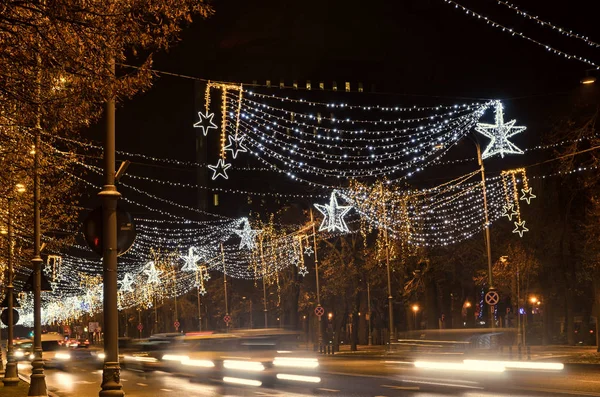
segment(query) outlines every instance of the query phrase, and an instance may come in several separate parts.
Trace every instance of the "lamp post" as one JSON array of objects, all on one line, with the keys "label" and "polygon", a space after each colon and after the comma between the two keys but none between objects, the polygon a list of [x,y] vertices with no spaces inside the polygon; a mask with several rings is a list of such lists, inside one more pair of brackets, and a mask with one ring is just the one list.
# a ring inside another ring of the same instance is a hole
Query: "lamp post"
[{"label": "lamp post", "polygon": [[393,310],[393,298],[391,288],[390,258],[389,257],[389,242],[387,228],[386,224],[387,216],[387,212],[383,195],[383,183],[380,183],[381,202],[383,205],[383,229],[384,235],[385,255],[386,261],[387,279],[388,301],[388,308],[389,330],[388,350],[391,350],[392,345],[391,345],[394,332],[393,325],[394,327]]},{"label": "lamp post", "polygon": [[[41,266],[43,261],[41,258],[41,230],[40,207],[40,175],[39,171],[40,165],[41,139],[41,117],[39,111],[35,124],[34,158],[33,199],[34,220],[33,253],[32,263],[33,271],[33,309],[34,331],[33,349],[32,372],[30,379],[29,396],[47,396],[47,388],[43,366],[41,336],[41,289],[42,273]],[[40,84],[39,77],[38,84]]]},{"label": "lamp post", "polygon": [[419,306],[416,304],[412,306],[413,315],[414,323],[414,329],[417,330],[417,313],[419,310]]},{"label": "lamp post", "polygon": [[[104,148],[104,186],[99,195],[102,201],[103,217],[103,286],[104,300],[103,304],[104,326],[104,352],[105,356],[101,388],[99,397],[120,397],[124,396],[120,379],[120,368],[118,354],[118,324],[117,285],[117,201],[121,195],[117,190],[115,184],[115,98],[107,100],[106,109],[106,126]],[[114,75],[115,67],[113,59],[110,66]]]},{"label": "lamp post", "polygon": [[[14,298],[14,287],[13,283],[14,279],[13,258],[13,231],[12,224],[13,198],[10,194],[8,198],[7,219],[7,243],[8,247],[7,270],[6,301],[7,299],[7,345],[6,349],[7,353],[7,361],[3,380],[4,386],[16,386],[19,382],[17,362],[15,361],[13,344],[14,334],[13,314]],[[19,184],[16,188],[18,192],[24,192],[24,186]]]},{"label": "lamp post", "polygon": [[[315,272],[316,284],[317,306],[319,307],[321,306],[320,295],[319,280],[318,259],[315,224],[314,220],[312,208],[310,210],[310,218],[312,227],[313,237],[313,248],[314,252]],[[319,351],[323,345],[322,324],[322,316],[318,316],[318,337]]]},{"label": "lamp post", "polygon": [[[486,242],[486,248],[488,268],[488,282],[489,290],[494,290],[493,283],[492,264],[491,253],[490,232],[489,228],[490,226],[488,213],[485,171],[480,144],[474,136],[474,141],[476,146],[478,162],[480,169],[482,180],[482,188],[484,212],[484,230]],[[489,308],[489,315],[490,327],[494,329],[494,306],[490,305]]]},{"label": "lamp post", "polygon": [[368,328],[368,345],[371,346],[372,344],[372,337],[371,316],[371,309],[370,288],[370,283],[371,282],[367,281],[367,290],[368,310],[367,314]]},{"label": "lamp post", "polygon": [[264,328],[268,328],[268,318],[267,299],[266,276],[266,265],[264,260],[263,243],[263,237],[262,232],[259,237],[260,250],[262,270],[263,297],[263,301],[264,323]]}]

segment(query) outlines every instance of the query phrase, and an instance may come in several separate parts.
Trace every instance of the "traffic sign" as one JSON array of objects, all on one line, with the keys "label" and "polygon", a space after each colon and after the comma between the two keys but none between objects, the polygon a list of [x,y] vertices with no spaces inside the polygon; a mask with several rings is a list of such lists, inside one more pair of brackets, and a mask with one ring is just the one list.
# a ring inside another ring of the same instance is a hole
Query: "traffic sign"
[{"label": "traffic sign", "polygon": [[176,320],[174,323],[174,326],[177,331],[180,326],[180,322]]},{"label": "traffic sign", "polygon": [[138,330],[141,331],[143,330],[143,324],[139,323],[137,327]]},{"label": "traffic sign", "polygon": [[325,312],[324,308],[322,306],[318,305],[315,309],[315,315],[317,315],[319,317],[323,316]]},{"label": "traffic sign", "polygon": [[231,316],[229,315],[225,315],[223,319],[226,324],[230,324],[228,323],[231,322]]},{"label": "traffic sign", "polygon": [[[4,309],[1,314],[1,320],[4,325],[8,326],[8,309]],[[15,309],[13,307],[13,325],[17,324],[19,320],[19,312]]]},{"label": "traffic sign", "polygon": [[[86,241],[90,248],[99,255],[103,256],[103,214],[102,205],[89,213],[83,224],[83,233]],[[136,234],[136,230],[133,216],[130,213],[117,208],[117,255],[120,256],[129,250],[132,246],[135,240]]]},{"label": "traffic sign", "polygon": [[490,291],[486,293],[485,298],[486,303],[489,305],[493,306],[498,304],[500,298],[498,292],[497,292],[494,290],[490,290]]}]

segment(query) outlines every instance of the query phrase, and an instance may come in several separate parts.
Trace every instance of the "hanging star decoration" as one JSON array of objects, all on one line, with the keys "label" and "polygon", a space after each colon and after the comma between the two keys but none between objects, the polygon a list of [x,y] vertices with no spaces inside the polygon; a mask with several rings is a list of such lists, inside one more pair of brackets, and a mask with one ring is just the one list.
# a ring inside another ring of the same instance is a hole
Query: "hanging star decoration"
[{"label": "hanging star decoration", "polygon": [[197,255],[195,247],[191,247],[188,249],[188,253],[187,255],[183,255],[179,258],[183,259],[184,263],[184,264],[181,269],[182,272],[192,272],[197,271],[197,267],[196,264],[201,260],[201,256]]},{"label": "hanging star decoration", "polygon": [[314,254],[314,250],[311,245],[306,245],[304,249],[304,255],[309,256],[313,255]]},{"label": "hanging star decoration", "polygon": [[207,293],[207,291],[204,286],[201,286],[201,287],[198,291],[199,294],[203,296]]},{"label": "hanging star decoration", "polygon": [[231,164],[227,163],[226,164],[224,159],[219,159],[216,165],[208,165],[208,168],[212,170],[213,172],[212,180],[216,180],[221,175],[224,179],[228,179],[228,176],[226,172],[231,166]]},{"label": "hanging star decoration", "polygon": [[305,266],[301,266],[303,267],[300,267],[298,273],[304,277],[305,276],[308,274],[308,270]]},{"label": "hanging star decoration", "polygon": [[527,189],[521,189],[521,190],[523,194],[519,199],[527,202],[527,204],[530,204],[531,199],[537,198],[536,197],[536,196],[532,194],[532,188],[530,187]]},{"label": "hanging star decoration", "polygon": [[160,284],[161,282],[159,275],[163,272],[157,269],[156,269],[154,261],[149,261],[147,264],[147,269],[143,272],[148,275],[147,283],[150,284]]},{"label": "hanging star decoration", "polygon": [[133,292],[133,288],[132,285],[134,281],[134,280],[129,273],[126,273],[121,281],[120,280],[121,287],[118,291],[125,292]]},{"label": "hanging star decoration", "polygon": [[230,151],[232,154],[233,159],[237,159],[236,158],[239,152],[247,152],[247,149],[242,144],[244,137],[240,136],[240,137],[229,135],[228,138],[229,142],[224,148],[225,151]]},{"label": "hanging star decoration", "polygon": [[255,236],[261,233],[263,230],[255,230],[251,229],[249,222],[247,218],[243,218],[241,221],[245,226],[241,229],[234,230],[236,234],[238,234],[241,238],[239,249],[243,249],[244,247],[250,250],[254,249],[256,244],[255,240]]},{"label": "hanging star decoration", "polygon": [[504,205],[503,208],[502,216],[506,216],[509,220],[512,220],[512,217],[517,215],[518,214],[515,210],[514,208],[514,204],[509,204],[511,205]]},{"label": "hanging star decoration", "polygon": [[[207,136],[209,130],[212,129],[218,129],[217,125],[213,122],[214,113],[210,113],[210,115],[207,111],[206,113],[198,112],[199,117],[199,121],[192,125],[196,128],[200,128],[204,136]],[[204,124],[207,123],[209,124]]]},{"label": "hanging star decoration", "polygon": [[525,221],[520,221],[522,222],[514,222],[515,226],[515,228],[513,231],[513,233],[518,233],[520,237],[523,237],[523,233],[528,232],[529,230],[529,229],[525,227]]},{"label": "hanging star decoration", "polygon": [[317,209],[325,216],[319,228],[319,231],[325,231],[331,232],[337,230],[341,232],[350,232],[343,218],[352,208],[352,206],[340,206],[337,201],[336,195],[336,191],[334,190],[331,195],[329,204],[322,205],[320,204],[314,204]]},{"label": "hanging star decoration", "polygon": [[523,154],[523,151],[516,146],[516,145],[509,141],[510,138],[526,129],[524,126],[514,126],[517,120],[512,120],[506,123],[504,122],[503,107],[502,103],[500,101],[496,101],[495,108],[495,124],[478,123],[475,130],[491,140],[482,155],[482,160],[498,154],[503,158],[505,154]]}]

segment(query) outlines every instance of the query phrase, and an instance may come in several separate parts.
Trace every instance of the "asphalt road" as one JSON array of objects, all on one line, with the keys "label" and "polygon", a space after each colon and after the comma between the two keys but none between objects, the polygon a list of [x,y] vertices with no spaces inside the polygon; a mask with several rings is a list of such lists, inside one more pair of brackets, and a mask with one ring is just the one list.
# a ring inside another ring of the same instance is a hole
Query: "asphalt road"
[{"label": "asphalt road", "polygon": [[[415,369],[411,363],[379,359],[361,359],[346,357],[326,357],[321,360],[321,383],[315,386],[279,385],[275,388],[253,387],[238,387],[215,382],[193,382],[186,378],[163,372],[142,373],[123,369],[121,376],[122,383],[127,396],[172,396],[180,392],[187,397],[198,396],[240,396],[267,397],[288,396],[293,397],[320,395],[363,397],[393,396],[411,396],[418,397],[448,395],[475,397],[480,396],[600,396],[600,371],[591,367],[566,369],[560,373],[530,372],[508,372],[497,374],[448,372],[424,371]],[[97,396],[100,389],[101,370],[88,365],[80,364],[72,366],[68,371],[52,369],[45,370],[48,389],[61,397],[88,396]],[[30,365],[23,363],[19,365],[20,374],[30,376]]]}]

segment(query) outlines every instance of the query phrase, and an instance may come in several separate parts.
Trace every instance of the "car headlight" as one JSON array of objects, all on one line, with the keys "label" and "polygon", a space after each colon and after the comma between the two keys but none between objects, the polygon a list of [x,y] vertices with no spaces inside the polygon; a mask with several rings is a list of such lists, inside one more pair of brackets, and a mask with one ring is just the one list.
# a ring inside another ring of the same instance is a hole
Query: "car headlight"
[{"label": "car headlight", "polygon": [[15,357],[21,358],[25,356],[25,353],[22,351],[16,351],[14,354]]},{"label": "car headlight", "polygon": [[55,357],[56,359],[65,360],[69,360],[71,357],[71,355],[67,353],[56,353]]},{"label": "car headlight", "polygon": [[98,353],[97,355],[98,359],[103,360],[104,360],[106,356],[105,357],[105,353]]},{"label": "car headlight", "polygon": [[32,352],[29,356],[29,359],[32,360],[36,357],[35,356]]}]

